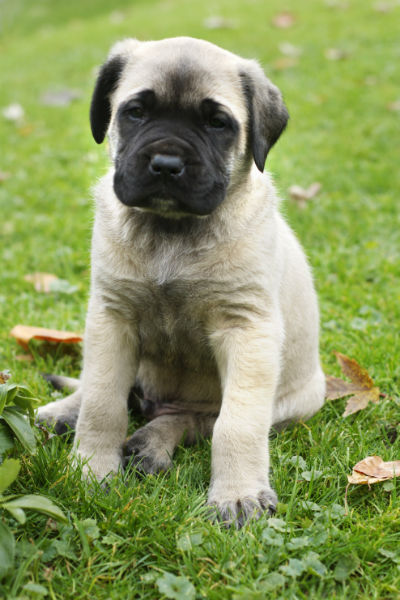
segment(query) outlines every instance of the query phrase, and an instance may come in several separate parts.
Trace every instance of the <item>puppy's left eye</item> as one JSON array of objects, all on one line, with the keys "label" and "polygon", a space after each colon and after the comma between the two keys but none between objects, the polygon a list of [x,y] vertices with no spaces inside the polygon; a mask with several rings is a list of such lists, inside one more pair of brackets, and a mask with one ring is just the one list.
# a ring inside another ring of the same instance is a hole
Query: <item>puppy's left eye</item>
[{"label": "puppy's left eye", "polygon": [[227,123],[226,120],[223,115],[217,114],[215,115],[214,115],[209,118],[208,124],[211,128],[218,129],[224,129]]}]

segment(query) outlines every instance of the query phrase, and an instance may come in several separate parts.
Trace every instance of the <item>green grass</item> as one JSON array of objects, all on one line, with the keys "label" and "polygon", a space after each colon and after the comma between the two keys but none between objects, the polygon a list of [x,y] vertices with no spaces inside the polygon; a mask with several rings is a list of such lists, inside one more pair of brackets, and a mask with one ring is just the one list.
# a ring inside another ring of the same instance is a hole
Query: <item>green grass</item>
[{"label": "green grass", "polygon": [[[343,511],[347,475],[357,460],[376,453],[387,460],[400,458],[400,391],[400,319],[399,112],[389,110],[387,105],[400,99],[398,84],[400,6],[393,0],[393,11],[387,14],[376,12],[373,0],[357,0],[332,6],[317,0],[254,1],[223,0],[192,3],[176,0],[149,2],[116,0],[111,9],[107,1],[2,0],[0,47],[1,59],[0,108],[17,101],[25,107],[25,125],[19,126],[0,117],[1,154],[0,170],[11,174],[0,186],[1,285],[0,290],[0,369],[11,369],[14,381],[27,383],[45,403],[53,394],[39,374],[43,371],[75,375],[79,373],[80,351],[34,344],[34,363],[17,360],[22,351],[8,333],[16,322],[78,331],[83,329],[89,278],[89,248],[92,213],[89,188],[107,166],[106,149],[95,147],[88,124],[88,107],[95,69],[114,40],[131,35],[144,39],[186,34],[206,38],[246,57],[257,57],[284,94],[291,116],[290,126],[266,162],[285,199],[289,185],[322,182],[322,192],[303,209],[286,199],[282,208],[305,247],[312,263],[321,306],[321,355],[326,372],[339,374],[333,351],[340,351],[358,359],[388,396],[357,415],[342,419],[344,400],[328,404],[309,423],[296,425],[271,437],[272,479],[280,499],[277,517],[285,523],[262,520],[235,532],[208,523],[204,511],[209,472],[210,446],[207,440],[190,449],[179,448],[170,474],[139,479],[133,474],[114,484],[109,494],[89,491],[69,465],[67,441],[59,438],[43,439],[36,457],[22,456],[22,475],[13,486],[14,493],[41,493],[56,501],[70,517],[70,525],[56,528],[41,515],[31,515],[24,527],[9,519],[19,541],[16,569],[0,584],[0,597],[39,598],[41,593],[52,599],[163,598],[156,581],[166,572],[185,577],[195,588],[197,598],[219,599],[226,598],[363,598],[384,600],[400,597],[400,486],[350,487],[348,494],[348,515]],[[52,272],[79,288],[74,294],[37,294],[22,276],[35,271]],[[79,89],[83,97],[66,108],[42,107],[39,96],[48,89]],[[303,49],[297,66],[279,71],[275,66],[281,42],[289,42]],[[271,17],[284,7],[298,17],[293,27],[285,31],[271,26]],[[236,29],[207,30],[203,20],[214,13],[234,20]],[[311,550],[325,566],[290,575],[299,560]],[[320,472],[312,482],[306,481],[290,458],[301,455],[309,469]],[[323,53],[332,46],[350,53],[344,61],[328,61]],[[274,588],[271,576],[274,571],[284,576],[283,585]],[[116,10],[124,19],[109,17]],[[32,583],[44,586],[35,592]]]}]

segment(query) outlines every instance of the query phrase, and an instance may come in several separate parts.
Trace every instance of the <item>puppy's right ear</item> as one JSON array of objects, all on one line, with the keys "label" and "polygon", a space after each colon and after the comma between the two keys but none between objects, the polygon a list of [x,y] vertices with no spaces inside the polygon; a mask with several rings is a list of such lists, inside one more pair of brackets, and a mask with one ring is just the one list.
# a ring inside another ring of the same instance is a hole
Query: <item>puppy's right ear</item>
[{"label": "puppy's right ear", "polygon": [[114,56],[101,66],[98,76],[93,94],[90,109],[90,121],[92,133],[95,140],[98,144],[102,143],[105,137],[111,117],[111,111],[110,94],[115,90],[125,65],[125,60],[120,56]]},{"label": "puppy's right ear", "polygon": [[115,44],[111,50],[108,59],[101,67],[96,82],[91,102],[90,111],[90,121],[92,133],[95,140],[98,144],[102,143],[106,135],[111,118],[111,105],[110,96],[115,91],[131,52],[140,42],[134,39],[127,39]]}]

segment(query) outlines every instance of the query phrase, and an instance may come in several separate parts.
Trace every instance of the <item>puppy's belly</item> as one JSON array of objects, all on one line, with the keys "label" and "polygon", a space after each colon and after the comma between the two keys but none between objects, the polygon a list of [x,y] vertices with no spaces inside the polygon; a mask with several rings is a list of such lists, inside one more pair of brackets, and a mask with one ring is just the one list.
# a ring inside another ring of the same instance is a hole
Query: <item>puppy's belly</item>
[{"label": "puppy's belly", "polygon": [[200,360],[196,368],[189,369],[182,365],[170,363],[155,362],[148,358],[144,358],[140,363],[137,380],[143,391],[145,399],[153,403],[153,409],[160,414],[175,411],[187,411],[203,413],[218,413],[221,405],[221,388],[217,370],[208,361],[202,365]]}]

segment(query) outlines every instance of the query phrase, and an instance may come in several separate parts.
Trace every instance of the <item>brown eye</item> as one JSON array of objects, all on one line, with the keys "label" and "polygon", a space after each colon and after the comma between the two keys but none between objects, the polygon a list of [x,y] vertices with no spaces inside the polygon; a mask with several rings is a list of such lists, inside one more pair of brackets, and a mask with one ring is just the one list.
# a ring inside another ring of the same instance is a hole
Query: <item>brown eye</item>
[{"label": "brown eye", "polygon": [[131,107],[127,110],[127,114],[130,119],[134,120],[143,118],[144,114],[144,110],[142,106],[138,105],[136,105]]},{"label": "brown eye", "polygon": [[222,129],[226,126],[226,122],[222,117],[218,115],[215,115],[210,117],[209,122],[209,126],[216,129]]}]

